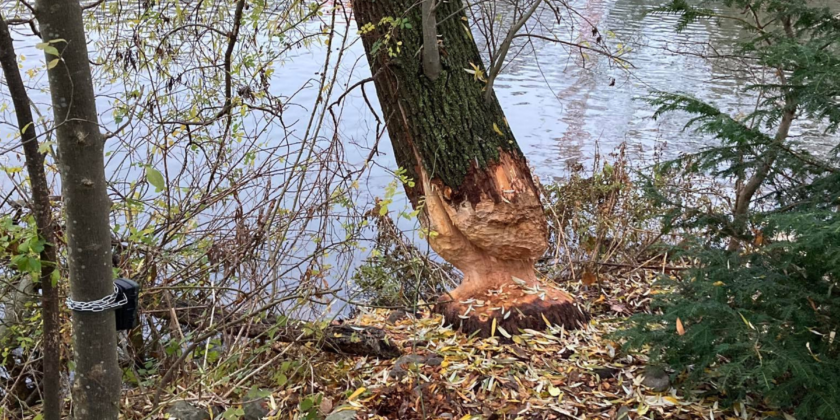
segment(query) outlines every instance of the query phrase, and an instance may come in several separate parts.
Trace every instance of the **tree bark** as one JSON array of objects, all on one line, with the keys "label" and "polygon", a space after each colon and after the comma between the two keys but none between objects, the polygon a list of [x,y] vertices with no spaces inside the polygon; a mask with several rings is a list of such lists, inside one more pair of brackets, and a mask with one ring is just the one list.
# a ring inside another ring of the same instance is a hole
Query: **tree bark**
[{"label": "tree bark", "polygon": [[43,395],[44,407],[43,414],[45,420],[60,420],[62,401],[60,382],[60,334],[59,303],[57,287],[52,281],[52,275],[56,267],[55,233],[49,196],[50,190],[44,167],[44,157],[39,151],[39,145],[27,93],[20,74],[12,38],[5,20],[0,14],[0,61],[14,105],[32,191],[32,203],[39,237],[46,242],[40,256],[41,267],[40,278],[40,285],[42,293],[43,340]]},{"label": "tree bark", "polygon": [[[377,26],[362,36],[380,102],[384,112],[397,163],[415,182],[404,187],[415,208],[422,208],[421,220],[430,231],[430,244],[437,253],[464,273],[463,283],[442,300],[437,307],[449,323],[469,333],[477,331],[485,337],[494,333],[494,325],[514,334],[520,328],[543,329],[546,320],[572,329],[587,318],[575,305],[569,295],[537,280],[533,265],[547,247],[547,227],[537,187],[495,95],[484,98],[485,70],[477,47],[469,31],[462,2],[458,0],[439,3],[434,13],[447,17],[437,24],[442,46],[442,74],[435,80],[424,77],[422,61],[414,54],[423,44],[422,13],[412,0],[356,0],[353,11],[360,28],[369,23]],[[383,17],[405,17],[411,25],[394,27]],[[400,52],[394,55],[396,42],[402,42]]]},{"label": "tree bark", "polygon": [[[71,296],[75,301],[93,301],[109,295],[114,291],[109,220],[110,201],[107,195],[104,165],[104,141],[100,133],[80,3],[76,0],[37,0],[36,13],[44,43],[56,49],[60,59],[45,48],[47,64],[59,60],[48,72],[53,107],[58,150],[58,165],[61,176],[66,225]],[[118,419],[121,373],[117,361],[117,340],[114,311],[95,312],[73,312],[73,346],[76,369],[72,392],[74,411],[73,416],[77,419]]]}]

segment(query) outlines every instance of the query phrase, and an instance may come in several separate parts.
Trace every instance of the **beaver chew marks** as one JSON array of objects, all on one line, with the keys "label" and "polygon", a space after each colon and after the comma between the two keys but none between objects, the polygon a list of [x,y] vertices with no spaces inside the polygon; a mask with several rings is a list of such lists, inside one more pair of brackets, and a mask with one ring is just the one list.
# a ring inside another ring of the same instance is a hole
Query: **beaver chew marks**
[{"label": "beaver chew marks", "polygon": [[484,169],[473,169],[461,189],[454,195],[429,178],[422,168],[418,168],[425,197],[424,223],[435,233],[431,235],[430,242],[435,252],[465,273],[462,284],[450,293],[442,296],[436,310],[443,314],[447,322],[467,333],[479,332],[481,336],[490,336],[493,332],[493,318],[502,330],[512,334],[518,333],[520,329],[543,329],[547,322],[577,329],[588,317],[577,308],[570,296],[555,287],[538,282],[533,266],[535,260],[543,254],[547,246],[547,228],[537,190],[523,159],[513,157],[504,151],[500,151],[500,160]]}]

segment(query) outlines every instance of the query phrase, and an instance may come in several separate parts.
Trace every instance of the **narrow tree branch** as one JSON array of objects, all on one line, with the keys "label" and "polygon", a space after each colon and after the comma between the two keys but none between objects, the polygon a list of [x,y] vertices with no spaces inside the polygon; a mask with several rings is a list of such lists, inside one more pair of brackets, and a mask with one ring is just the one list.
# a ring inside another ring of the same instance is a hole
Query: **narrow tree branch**
[{"label": "narrow tree branch", "polygon": [[437,36],[435,8],[435,0],[423,0],[422,9],[423,50],[423,65],[424,73],[430,80],[434,81],[440,76],[441,70],[440,54],[437,45]]},{"label": "narrow tree branch", "polygon": [[536,0],[529,10],[527,10],[511,28],[501,45],[496,57],[492,58],[488,78],[487,84],[485,88],[485,100],[490,101],[493,95],[493,85],[496,78],[501,71],[507,54],[514,38],[516,34],[535,12],[543,0]]},{"label": "narrow tree branch", "polygon": [[82,5],[82,10],[86,10],[89,9],[94,8],[105,2],[105,0],[97,0],[88,4]]},{"label": "narrow tree branch", "polygon": [[[230,312],[220,308],[215,309],[220,318],[231,320],[216,325],[194,339],[159,381],[153,400],[153,407],[158,407],[163,389],[175,374],[178,365],[191,355],[194,350],[206,340],[224,331],[229,331],[245,322],[252,321],[257,324],[250,329],[251,337],[264,336],[270,329],[277,327],[274,340],[288,342],[314,342],[323,349],[339,353],[363,355],[391,358],[399,356],[400,351],[390,343],[382,330],[369,327],[349,327],[351,331],[355,330],[358,334],[346,335],[348,326],[330,326],[325,333],[316,339],[303,333],[301,321],[288,321],[282,326],[278,325],[277,319],[268,318],[262,321],[255,319],[255,314],[263,312],[283,302],[300,298],[297,294],[280,298],[265,305],[251,313]],[[175,302],[177,322],[187,325],[195,326],[204,324],[206,308],[197,308],[189,302]],[[169,319],[171,312],[150,312],[151,315]],[[185,309],[187,312],[176,310],[179,308]],[[350,348],[344,340],[349,340]]]},{"label": "narrow tree branch", "polygon": [[[763,163],[737,193],[735,207],[733,213],[735,228],[741,227],[745,223],[753,197],[769,175],[782,147],[788,138],[792,124],[795,118],[798,104],[792,92],[788,91],[785,95],[785,100],[782,117],[775,135],[765,156]],[[785,33],[791,39],[795,38],[790,17],[785,17],[782,21]],[[788,88],[787,79],[784,72],[784,68],[779,67],[776,72],[783,90]],[[729,242],[728,251],[736,251],[740,246],[740,242],[734,238]]]},{"label": "narrow tree branch", "polygon": [[583,50],[587,50],[597,54],[603,55],[616,62],[619,62],[626,65],[631,68],[635,68],[635,66],[630,62],[622,58],[611,53],[606,49],[602,50],[577,43],[562,40],[552,37],[529,33],[516,34],[513,38],[519,38],[523,37],[530,38],[534,38],[559,44]]},{"label": "narrow tree branch", "polygon": [[208,126],[229,113],[232,108],[232,56],[239,36],[245,0],[238,0],[234,14],[233,27],[230,33],[226,34],[228,38],[228,44],[224,56],[225,86],[225,102],[221,109],[211,118],[199,121],[163,121],[162,124],[171,124],[191,126]]}]

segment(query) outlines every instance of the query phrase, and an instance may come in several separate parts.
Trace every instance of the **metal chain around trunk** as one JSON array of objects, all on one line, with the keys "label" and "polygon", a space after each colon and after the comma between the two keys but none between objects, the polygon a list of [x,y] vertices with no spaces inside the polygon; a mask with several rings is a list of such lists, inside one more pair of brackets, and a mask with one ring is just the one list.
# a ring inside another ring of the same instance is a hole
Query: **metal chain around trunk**
[{"label": "metal chain around trunk", "polygon": [[103,312],[107,310],[117,309],[123,306],[127,303],[127,296],[120,291],[115,283],[113,294],[94,301],[84,302],[74,301],[69,296],[66,300],[66,304],[71,310],[79,312]]}]

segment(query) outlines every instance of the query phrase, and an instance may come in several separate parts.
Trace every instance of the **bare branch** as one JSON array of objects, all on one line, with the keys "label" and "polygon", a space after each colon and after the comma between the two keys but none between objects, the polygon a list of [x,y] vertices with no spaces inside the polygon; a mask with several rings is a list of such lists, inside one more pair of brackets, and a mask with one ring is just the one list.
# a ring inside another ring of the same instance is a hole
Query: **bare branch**
[{"label": "bare branch", "polygon": [[526,37],[529,38],[534,38],[564,45],[582,50],[587,50],[607,57],[614,61],[624,64],[632,68],[636,67],[630,62],[616,55],[605,49],[599,49],[590,47],[582,44],[566,41],[551,37],[530,33],[516,34],[514,38]]},{"label": "bare branch", "polygon": [[491,100],[493,93],[493,85],[496,78],[501,71],[503,65],[511,44],[516,34],[535,12],[543,0],[536,0],[529,10],[527,10],[511,28],[506,37],[503,41],[496,57],[492,58],[487,83],[485,90],[485,100]]}]

